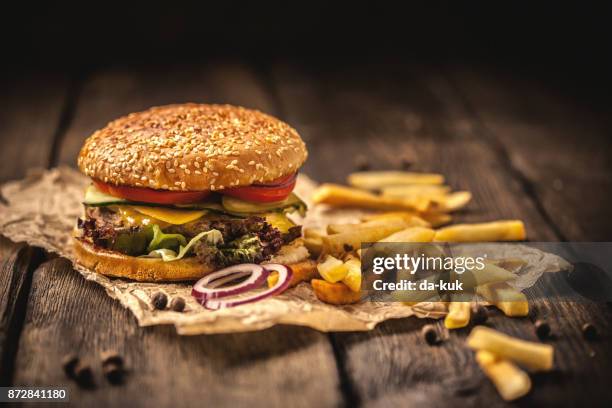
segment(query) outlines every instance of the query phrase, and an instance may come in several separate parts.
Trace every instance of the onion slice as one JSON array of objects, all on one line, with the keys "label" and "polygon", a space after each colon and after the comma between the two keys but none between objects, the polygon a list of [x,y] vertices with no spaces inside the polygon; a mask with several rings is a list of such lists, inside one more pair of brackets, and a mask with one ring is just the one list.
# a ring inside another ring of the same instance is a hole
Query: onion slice
[{"label": "onion slice", "polygon": [[281,264],[266,264],[265,269],[267,272],[266,276],[273,271],[277,272],[279,275],[278,279],[275,285],[261,292],[255,292],[249,296],[233,297],[223,296],[225,297],[208,298],[204,301],[200,301],[204,307],[210,310],[215,310],[232,307],[261,300],[279,293],[288,288],[293,274],[289,267]]},{"label": "onion slice", "polygon": [[[265,282],[270,272],[261,266],[256,264],[239,264],[222,269],[206,276],[201,279],[193,286],[192,295],[202,303],[210,299],[236,295],[258,288]],[[237,279],[241,278],[251,275],[242,282],[228,286],[223,285]]]}]

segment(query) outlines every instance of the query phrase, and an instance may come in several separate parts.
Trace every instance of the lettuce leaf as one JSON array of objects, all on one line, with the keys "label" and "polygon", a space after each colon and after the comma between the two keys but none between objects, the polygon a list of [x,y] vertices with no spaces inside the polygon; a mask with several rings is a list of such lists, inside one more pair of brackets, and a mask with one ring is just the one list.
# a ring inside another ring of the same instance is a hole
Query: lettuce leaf
[{"label": "lettuce leaf", "polygon": [[162,232],[160,227],[156,224],[152,224],[153,237],[148,246],[146,251],[149,252],[159,249],[170,249],[175,250],[182,246],[187,245],[187,241],[185,237],[181,234],[167,234]]},{"label": "lettuce leaf", "polygon": [[[147,255],[141,257],[160,258],[165,262],[178,260],[183,258],[199,240],[205,239],[208,244],[213,245],[217,245],[223,241],[223,237],[220,231],[214,229],[208,231],[202,232],[197,235],[188,242],[185,246],[181,245],[178,252],[172,250],[167,248],[162,248],[150,251]],[[167,235],[181,235],[179,234],[164,234]]]}]

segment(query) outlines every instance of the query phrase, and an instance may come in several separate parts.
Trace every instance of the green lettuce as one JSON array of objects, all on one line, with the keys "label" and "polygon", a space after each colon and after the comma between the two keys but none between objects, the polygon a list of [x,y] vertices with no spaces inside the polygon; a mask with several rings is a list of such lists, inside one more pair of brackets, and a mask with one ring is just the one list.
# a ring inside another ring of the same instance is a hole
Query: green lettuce
[{"label": "green lettuce", "polygon": [[[212,245],[216,245],[224,240],[220,231],[214,229],[209,231],[201,232],[193,238],[185,245],[181,245],[178,252],[167,248],[160,248],[149,252],[148,254],[142,257],[161,258],[164,262],[178,260],[183,258],[193,247],[197,243],[201,240],[204,239],[207,244]],[[164,234],[167,235],[183,235],[177,234]]]},{"label": "green lettuce", "polygon": [[147,248],[146,252],[148,253],[155,250],[162,249],[170,249],[175,250],[182,246],[186,246],[187,242],[186,238],[181,234],[167,234],[162,232],[160,227],[156,224],[152,225],[153,236]]}]

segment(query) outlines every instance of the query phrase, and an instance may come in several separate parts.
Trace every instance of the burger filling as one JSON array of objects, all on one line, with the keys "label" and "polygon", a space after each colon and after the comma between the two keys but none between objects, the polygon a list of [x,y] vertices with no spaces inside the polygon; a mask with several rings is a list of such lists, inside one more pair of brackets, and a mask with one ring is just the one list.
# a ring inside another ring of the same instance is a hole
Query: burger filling
[{"label": "burger filling", "polygon": [[270,259],[284,245],[301,236],[301,228],[287,218],[286,213],[297,210],[303,212],[306,206],[297,198],[273,204],[257,205],[247,202],[241,202],[235,198],[202,204],[196,207],[182,206],[154,206],[114,200],[98,191],[88,191],[89,201],[86,195],[84,216],[78,220],[79,238],[99,248],[131,256],[154,257],[168,262],[186,257],[194,257],[204,264],[218,268],[241,263],[258,263]]}]

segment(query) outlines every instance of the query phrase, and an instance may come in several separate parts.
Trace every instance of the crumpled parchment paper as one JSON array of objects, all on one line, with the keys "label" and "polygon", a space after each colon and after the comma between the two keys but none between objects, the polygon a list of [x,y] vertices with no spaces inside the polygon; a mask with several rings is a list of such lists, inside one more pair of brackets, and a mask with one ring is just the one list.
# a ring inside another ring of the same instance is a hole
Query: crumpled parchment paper
[{"label": "crumpled parchment paper", "polygon": [[[316,298],[308,283],[303,283],[277,296],[254,303],[217,311],[207,311],[190,296],[191,283],[146,283],[110,278],[95,273],[76,263],[71,244],[71,234],[77,218],[81,215],[83,194],[89,180],[73,168],[61,167],[49,170],[32,170],[25,179],[4,184],[0,189],[0,233],[14,241],[23,242],[46,249],[72,261],[74,267],[84,278],[95,282],[104,287],[108,295],[118,300],[134,314],[140,326],[163,324],[173,324],[179,334],[188,335],[211,333],[245,332],[264,329],[279,324],[285,324],[306,326],[322,331],[359,331],[370,330],[383,320],[413,316],[437,318],[446,315],[443,304],[432,302],[424,302],[411,307],[398,303],[365,302],[360,304],[339,307],[325,304]],[[302,225],[310,227],[323,227],[331,222],[356,222],[364,212],[357,210],[342,210],[309,204],[310,210],[306,218],[300,220]],[[539,253],[532,256],[535,262],[527,275],[528,287],[543,273],[561,270],[564,266],[562,259],[550,254]],[[152,294],[161,290],[170,297],[181,296],[187,301],[185,311],[181,313],[167,310],[161,311],[153,309],[151,302]],[[306,176],[300,175],[295,191],[308,202],[311,190],[317,185]]]}]

